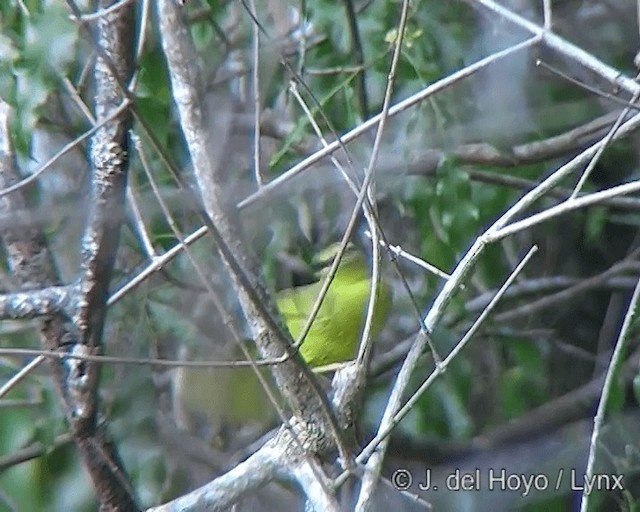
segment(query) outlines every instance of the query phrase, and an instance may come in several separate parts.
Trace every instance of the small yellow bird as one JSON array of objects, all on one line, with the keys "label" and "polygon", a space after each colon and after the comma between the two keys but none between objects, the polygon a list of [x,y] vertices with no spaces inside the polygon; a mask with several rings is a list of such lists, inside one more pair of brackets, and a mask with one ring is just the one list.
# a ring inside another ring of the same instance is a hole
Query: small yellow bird
[{"label": "small yellow bird", "polygon": [[[349,244],[341,260],[336,273],[317,315],[300,348],[300,352],[305,361],[312,367],[318,367],[346,361],[355,358],[366,315],[371,283],[368,267],[362,254],[353,246]],[[294,340],[298,339],[322,287],[324,277],[328,274],[330,266],[338,251],[340,244],[334,244],[320,253],[315,260],[328,265],[319,272],[320,281],[309,285],[287,289],[277,293],[276,298],[277,305]],[[391,297],[389,287],[381,279],[372,328],[372,336],[378,333],[383,326],[390,307]]]},{"label": "small yellow bird", "polygon": [[[223,424],[233,427],[263,424],[274,416],[274,409],[256,376],[251,368],[221,368],[199,369],[180,367],[176,373],[173,389],[174,407],[179,425],[192,431],[198,417],[215,434]],[[350,360],[355,357],[366,315],[371,281],[367,264],[363,255],[352,246],[348,246],[317,315],[300,348],[300,352],[305,361],[314,368]],[[322,279],[326,276],[339,248],[338,243],[320,252],[314,259],[317,263],[328,265],[316,274],[321,281],[284,290],[276,293],[276,303],[294,340],[299,337],[322,286]],[[382,328],[390,307],[391,300],[389,287],[381,280],[372,329],[373,336]]]}]

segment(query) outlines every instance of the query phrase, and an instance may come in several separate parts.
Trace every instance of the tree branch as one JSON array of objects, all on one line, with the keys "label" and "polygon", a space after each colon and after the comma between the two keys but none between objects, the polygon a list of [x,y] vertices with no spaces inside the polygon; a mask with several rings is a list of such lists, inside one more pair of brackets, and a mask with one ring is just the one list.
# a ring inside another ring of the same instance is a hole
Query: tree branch
[{"label": "tree branch", "polygon": [[[118,507],[122,510],[136,510],[130,486],[114,468],[120,467],[119,458],[112,442],[105,431],[94,423],[90,425],[78,420],[76,412],[84,407],[85,401],[79,401],[74,389],[86,386],[85,374],[81,370],[85,363],[76,364],[68,360],[51,360],[50,364],[56,389],[61,398],[65,416],[70,425],[73,439],[81,454],[95,485],[97,494],[103,506],[114,509]],[[40,288],[51,290],[60,289],[57,271],[43,234],[35,228],[30,229],[5,227],[1,235],[9,266],[20,287],[24,290]],[[44,316],[39,323],[42,345],[49,351],[67,350],[77,339],[77,332],[61,314]],[[0,101],[0,189],[16,184],[20,179],[9,134],[9,106]],[[27,201],[20,190],[4,197],[0,203],[0,212],[5,213],[11,211],[28,209]]]},{"label": "tree branch", "polygon": [[13,319],[30,319],[42,316],[48,316],[60,314],[67,315],[70,310],[73,289],[67,286],[52,286],[44,289],[0,295],[0,320]]},{"label": "tree branch", "polygon": [[264,358],[276,359],[286,355],[286,360],[271,368],[277,384],[295,416],[306,425],[301,430],[304,443],[296,441],[285,450],[289,456],[320,452],[327,453],[339,445],[346,461],[348,454],[326,396],[275,318],[275,307],[259,277],[259,267],[255,258],[247,252],[242,231],[237,216],[238,211],[232,197],[228,170],[224,166],[224,147],[229,127],[227,107],[229,102],[217,101],[215,108],[212,99],[205,94],[200,70],[193,64],[197,61],[195,50],[180,11],[173,0],[158,1],[158,15],[163,47],[168,64],[174,97],[179,113],[182,130],[188,146],[204,209],[208,217],[205,221],[233,283],[237,297],[259,351]]}]

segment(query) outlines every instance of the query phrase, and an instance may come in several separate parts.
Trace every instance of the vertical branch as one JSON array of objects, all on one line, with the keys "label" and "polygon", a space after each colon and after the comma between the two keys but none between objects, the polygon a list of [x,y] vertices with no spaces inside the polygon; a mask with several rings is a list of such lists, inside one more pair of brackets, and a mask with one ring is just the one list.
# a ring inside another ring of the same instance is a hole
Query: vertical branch
[{"label": "vertical branch", "polygon": [[[126,111],[97,130],[91,142],[92,188],[88,223],[82,241],[82,253],[81,302],[74,319],[80,331],[82,343],[93,349],[101,346],[109,284],[118,247],[120,228],[124,217],[128,163],[127,150],[127,133],[131,124],[130,112]],[[100,51],[96,60],[94,72],[96,92],[95,117],[98,122],[107,117],[126,99],[120,84],[126,83],[132,75],[133,63],[133,47],[135,23],[133,6],[125,6],[113,13],[104,15],[99,19],[96,37]],[[99,7],[107,7],[114,2],[103,0]]]},{"label": "vertical branch", "polygon": [[356,76],[358,96],[358,103],[361,117],[363,121],[368,119],[369,115],[368,95],[366,89],[366,76],[364,52],[361,39],[353,0],[344,0],[351,41],[352,49],[354,53],[354,57],[357,64],[360,69]]},{"label": "vertical branch", "polygon": [[[625,353],[630,341],[629,334],[640,298],[640,281],[638,281],[635,288],[628,308],[607,370],[598,408],[594,420],[594,426],[590,442],[589,452],[585,477],[585,481],[593,481],[595,468],[596,457],[596,453],[603,427],[607,408],[617,376],[620,375],[620,371],[624,358]],[[583,489],[581,500],[580,512],[588,512],[590,497],[588,492]]]},{"label": "vertical branch", "polygon": [[[72,318],[76,329],[70,343],[73,354],[90,355],[102,352],[102,336],[107,307],[108,292],[119,242],[119,234],[125,208],[127,172],[127,134],[131,124],[131,116],[128,110],[124,110],[98,128],[92,138],[90,155],[92,171],[90,208],[81,247],[82,257],[80,282],[77,287],[77,305]],[[98,363],[73,359],[67,362],[70,400],[67,415],[86,464],[90,468],[95,465],[98,471],[92,473],[102,507],[121,510],[136,510],[135,501],[114,444],[98,423],[97,387],[100,367]],[[133,69],[133,45],[135,38],[135,6],[130,4],[108,11],[114,0],[100,0],[98,7],[105,10],[98,19],[96,33],[90,32],[96,45],[97,55],[94,69],[95,89],[95,117],[98,124],[118,111],[127,97],[123,85],[131,78]],[[70,7],[77,16],[77,7],[70,1]]]},{"label": "vertical branch", "polygon": [[[76,370],[83,369],[82,365],[51,359],[52,379],[61,401],[66,419],[69,423],[74,441],[84,460],[95,487],[101,506],[106,510],[137,510],[128,481],[123,477],[122,466],[114,445],[104,428],[98,428],[95,421],[90,422],[78,417],[76,411],[83,409],[84,402],[78,402],[74,389],[81,388],[85,382]],[[15,281],[15,286],[22,290],[31,290],[60,284],[54,261],[42,232],[38,228],[21,225],[17,228],[5,227],[0,235],[7,257],[7,262]],[[20,174],[17,169],[9,132],[9,106],[0,100],[0,187],[5,188],[20,181]],[[42,346],[49,351],[64,350],[77,339],[76,330],[60,315],[46,315],[38,322]],[[0,212],[8,214],[16,211],[29,212],[26,198],[21,189],[0,198]]]}]

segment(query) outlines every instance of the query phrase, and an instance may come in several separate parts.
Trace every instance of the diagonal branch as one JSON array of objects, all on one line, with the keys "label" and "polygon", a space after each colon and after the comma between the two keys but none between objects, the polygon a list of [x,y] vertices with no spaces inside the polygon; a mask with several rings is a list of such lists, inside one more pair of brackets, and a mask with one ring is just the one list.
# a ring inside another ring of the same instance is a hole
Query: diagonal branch
[{"label": "diagonal branch", "polygon": [[586,51],[550,31],[546,27],[541,27],[491,0],[463,0],[467,3],[477,4],[495,13],[533,35],[541,38],[543,44],[592,71],[612,84],[615,89],[621,88],[630,93],[634,94],[640,91],[640,85],[634,80],[626,76],[617,69],[607,65]]},{"label": "diagonal branch", "polygon": [[[280,447],[290,456],[301,456],[307,452],[328,452],[338,446],[345,462],[350,458],[326,396],[282,329],[275,319],[275,308],[263,284],[259,279],[259,267],[255,258],[247,252],[232,195],[228,169],[222,165],[229,113],[224,111],[227,103],[218,101],[214,108],[213,99],[205,94],[200,70],[194,65],[196,53],[180,11],[173,0],[158,1],[158,15],[164,53],[167,59],[174,97],[200,192],[202,205],[208,216],[205,222],[214,240],[230,278],[252,335],[262,356],[273,360],[286,355],[286,360],[272,368],[276,382],[295,417],[305,425],[302,430],[303,444],[293,435],[294,446]],[[324,491],[328,498],[332,493],[325,486]]]}]

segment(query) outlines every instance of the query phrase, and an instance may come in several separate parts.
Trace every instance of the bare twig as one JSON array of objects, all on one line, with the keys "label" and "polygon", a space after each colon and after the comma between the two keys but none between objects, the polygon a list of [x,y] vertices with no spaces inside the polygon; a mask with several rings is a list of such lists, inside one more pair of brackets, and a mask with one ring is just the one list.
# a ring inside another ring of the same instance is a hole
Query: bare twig
[{"label": "bare twig", "polygon": [[541,38],[543,43],[549,47],[597,74],[612,84],[633,94],[640,90],[640,85],[632,79],[623,75],[620,71],[605,64],[586,51],[574,45],[543,27],[541,27],[491,0],[464,0],[465,2],[480,5],[532,34]]},{"label": "bare twig", "polygon": [[[629,340],[628,336],[640,296],[640,279],[635,288],[617,340],[605,378],[601,396],[597,411],[594,420],[594,425],[590,445],[586,471],[584,477],[584,482],[589,482],[593,481],[597,448],[604,422],[608,403],[617,377],[619,375],[620,369]],[[581,512],[587,512],[590,498],[590,493],[583,489],[581,503]]]},{"label": "bare twig", "polygon": [[69,444],[73,439],[70,434],[63,434],[58,436],[49,444],[45,444],[41,442],[36,442],[29,446],[11,454],[0,457],[0,473],[4,472],[5,470],[27,461],[40,457],[51,451],[52,449]]},{"label": "bare twig", "polygon": [[[572,194],[571,194],[570,199],[574,199],[578,196],[587,180],[598,163],[602,155],[612,140],[616,132],[625,120],[631,111],[631,107],[626,107],[619,115],[614,124],[612,125],[602,143],[587,166],[577,183]],[[635,104],[640,96],[640,89],[633,93],[633,95],[630,101],[630,104]]]},{"label": "bare twig", "polygon": [[[514,270],[491,302],[478,318],[460,341],[441,363],[434,370],[407,402],[401,407],[387,420],[383,417],[377,434],[360,453],[357,460],[361,461],[373,458],[379,451],[379,445],[388,443],[388,436],[397,425],[411,410],[419,398],[446,369],[477,331],[492,311],[508,288],[524,268],[533,255],[537,251],[537,247],[533,247]],[[415,343],[411,350],[415,348]]]},{"label": "bare twig", "polygon": [[345,5],[349,30],[354,57],[358,68],[356,79],[359,109],[362,120],[367,120],[369,113],[368,97],[366,89],[365,60],[363,48],[354,5],[354,0],[343,0]]},{"label": "bare twig", "polygon": [[44,357],[38,356],[28,364],[22,368],[19,372],[6,382],[0,389],[0,399],[4,396],[19,383],[25,378],[41,364],[45,359]]},{"label": "bare twig", "polygon": [[[491,242],[496,241],[550,219],[584,207],[600,203],[608,199],[631,193],[640,190],[640,181],[637,181],[612,187],[606,190],[585,195],[577,199],[569,200],[519,221],[510,224],[487,235],[487,242]],[[640,120],[640,116],[635,119],[636,123]]]},{"label": "bare twig", "polygon": [[[255,203],[255,202],[275,190],[283,184],[312,166],[376,126],[380,121],[383,115],[377,114],[341,137],[294,166],[277,178],[266,184],[259,190],[237,203],[240,209]],[[470,76],[493,63],[512,54],[535,45],[539,41],[536,37],[480,60],[434,83],[417,93],[389,108],[388,117],[390,118],[412,107],[433,95]]]},{"label": "bare twig", "polygon": [[[407,24],[409,5],[408,0],[404,0],[402,6],[393,55],[387,81],[383,105],[371,155],[365,178],[363,189],[368,189],[368,181],[373,175],[373,171],[377,161],[384,128],[389,115],[391,99],[395,84],[395,76],[399,60]],[[384,446],[376,456],[368,461],[355,508],[356,511],[363,511],[369,508],[377,484],[380,467],[384,456]],[[376,296],[375,292],[377,284],[373,278],[373,292],[370,299],[370,305],[367,317],[367,323],[365,327],[365,334],[371,325]],[[373,238],[374,253],[376,262],[379,249],[377,230],[375,226],[371,226]],[[367,343],[364,343],[363,353],[359,354],[359,359],[366,353]],[[368,366],[369,353],[365,362]]]},{"label": "bare twig", "polygon": [[638,270],[638,265],[626,260],[615,264],[607,270],[589,278],[581,280],[573,279],[573,283],[564,289],[521,306],[499,314],[495,316],[495,321],[500,324],[508,322],[520,317],[530,315],[539,310],[551,307],[562,302],[566,302],[572,298],[578,296],[593,288],[602,286],[615,276],[631,270]]}]

